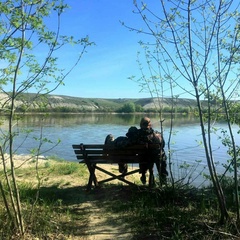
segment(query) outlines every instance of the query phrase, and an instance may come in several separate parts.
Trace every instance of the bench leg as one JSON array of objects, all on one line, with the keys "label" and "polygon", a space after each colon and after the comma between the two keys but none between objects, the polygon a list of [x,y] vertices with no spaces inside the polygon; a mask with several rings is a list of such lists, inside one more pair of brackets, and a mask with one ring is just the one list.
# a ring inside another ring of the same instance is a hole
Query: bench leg
[{"label": "bench leg", "polygon": [[93,182],[96,188],[98,186],[98,182],[95,174],[96,164],[87,164],[87,166],[89,171],[90,177],[89,175],[89,180],[87,186],[87,191],[90,191],[92,187],[92,184]]},{"label": "bench leg", "polygon": [[[111,181],[117,179],[123,182],[128,184],[129,185],[135,186],[137,185],[133,183],[125,179],[124,180],[122,173],[121,175],[117,175],[110,172],[104,169],[99,167],[100,166],[96,166],[96,169],[112,177],[110,178],[109,178],[99,181],[99,185],[100,184]],[[124,176],[132,175],[133,174],[139,172],[139,169],[134,169],[136,170],[129,171],[128,173],[124,174]]]}]

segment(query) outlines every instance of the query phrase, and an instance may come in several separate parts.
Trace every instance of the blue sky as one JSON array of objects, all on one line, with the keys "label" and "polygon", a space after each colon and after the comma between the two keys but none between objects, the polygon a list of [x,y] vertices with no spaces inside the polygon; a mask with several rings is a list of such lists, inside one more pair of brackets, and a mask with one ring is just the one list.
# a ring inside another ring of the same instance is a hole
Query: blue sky
[{"label": "blue sky", "polygon": [[[141,48],[138,43],[142,36],[134,32],[130,32],[127,28],[121,25],[120,20],[131,26],[139,27],[143,24],[138,16],[132,12],[134,9],[133,0],[67,0],[66,3],[71,6],[62,17],[62,34],[66,34],[73,35],[77,37],[83,37],[88,35],[91,41],[95,42],[96,45],[88,48],[79,64],[67,78],[65,82],[65,86],[60,86],[53,94],[58,94],[82,97],[115,98],[139,98],[150,97],[149,92],[140,92],[141,89],[136,82],[128,79],[131,76],[136,76],[136,79],[141,76],[137,62],[137,53]],[[64,65],[71,61],[71,51],[75,52],[74,48],[67,52],[61,52],[60,59]]]},{"label": "blue sky", "polygon": [[[61,86],[53,93],[56,94],[91,98],[147,98],[152,96],[148,91],[143,92],[137,83],[128,78],[134,75],[136,80],[142,76],[137,60],[137,55],[138,51],[142,52],[140,58],[144,68],[144,75],[150,76],[142,49],[138,42],[142,40],[149,41],[154,44],[154,40],[148,35],[139,34],[124,27],[119,21],[123,22],[128,26],[138,29],[146,28],[144,22],[138,14],[132,12],[136,10],[132,0],[64,0],[70,7],[62,17],[61,32],[62,35],[72,35],[77,38],[81,38],[88,35],[91,41],[95,42],[96,46],[90,46],[78,65],[73,71],[65,80],[65,86]],[[181,97],[191,97],[185,91],[193,88],[186,79],[182,79],[181,74],[173,75],[175,65],[163,58],[162,63],[166,65],[166,69],[173,78],[177,81],[180,87],[174,87],[174,95],[178,95]],[[78,51],[76,47],[68,47],[63,51],[59,51],[60,67],[68,67]],[[147,0],[148,7],[154,11],[159,18],[163,17],[161,13],[160,1],[154,0]],[[177,50],[170,45],[168,51],[175,63],[181,68],[182,64],[175,55]],[[202,52],[202,46],[197,39],[194,44],[196,51]],[[169,84],[164,89],[164,97],[171,97]],[[187,57],[187,42],[181,50]],[[196,70],[198,62],[202,65],[202,59],[196,55]],[[196,25],[196,35],[201,34]],[[165,72],[160,73],[163,80],[165,77]],[[168,48],[166,45],[161,45],[160,48]],[[168,32],[166,29],[165,33],[168,39]],[[48,24],[53,24],[50,18]],[[182,68],[183,74],[186,69]],[[208,63],[211,69],[211,62]],[[211,61],[215,61],[214,56]]]},{"label": "blue sky", "polygon": [[[142,47],[140,46],[139,41],[149,42],[155,44],[155,39],[150,35],[140,34],[127,28],[120,23],[123,22],[128,26],[138,29],[146,30],[145,24],[139,15],[133,12],[136,9],[134,5],[134,0],[64,0],[71,7],[62,15],[61,22],[60,35],[64,35],[73,36],[78,39],[84,38],[87,34],[91,41],[97,45],[86,48],[88,52],[84,54],[77,67],[69,74],[65,80],[65,85],[61,86],[52,93],[58,95],[64,95],[91,98],[148,98],[152,96],[149,91],[143,91],[137,82],[128,79],[134,75],[136,81],[142,77],[142,73],[137,61],[139,51],[141,52],[140,59],[143,69],[143,75],[148,78],[151,76]],[[193,86],[188,82],[192,81],[191,72],[191,65],[189,65],[188,41],[184,39],[187,35],[187,28],[183,28],[179,33],[177,41],[177,49],[171,40],[171,35],[168,26],[164,24],[162,27],[163,31],[156,30],[161,38],[157,49],[159,54],[155,52],[154,56],[159,56],[160,65],[155,63],[156,74],[151,68],[153,75],[157,75],[165,82],[163,97],[171,97],[169,79],[176,81],[172,85],[174,96],[192,98],[191,94],[187,94],[187,91],[193,91]],[[194,56],[194,70],[202,83],[205,84],[204,75],[202,69],[206,60],[203,51],[203,40],[211,34],[211,28],[205,28],[210,32],[198,31],[202,23],[202,15],[198,11],[201,7],[192,12],[193,16],[192,21],[195,22],[195,18],[199,18],[198,24],[194,23],[192,30],[193,34],[192,41]],[[75,46],[68,46],[55,52],[54,57],[59,57],[59,63],[58,68],[69,70],[76,59],[80,52],[79,47]],[[164,18],[159,0],[146,0],[148,8],[152,10],[154,14],[149,14],[148,19],[152,20],[151,27],[156,29],[155,23]],[[218,77],[214,64],[216,64],[217,56],[214,43],[216,41],[210,41],[212,50],[207,60],[208,68],[208,75],[213,79]],[[34,48],[34,55],[41,61],[46,59],[46,53],[44,47]],[[56,16],[51,16],[44,19],[50,30],[56,31]],[[233,30],[236,23],[231,21],[225,26],[229,30]],[[177,23],[182,21],[180,17],[187,17],[185,11],[182,11],[180,16],[174,20]],[[238,70],[236,69],[235,73],[231,71],[233,79],[238,78]],[[223,38],[226,38],[224,29],[224,25],[221,31]],[[19,82],[24,81],[25,76],[23,72]],[[206,17],[211,16],[211,12],[204,12]],[[166,2],[166,7],[171,8],[170,3]],[[178,31],[179,24],[173,24],[176,28]],[[231,44],[231,38],[228,37],[228,43]],[[153,51],[155,45],[149,45]],[[181,52],[181,56],[177,56],[176,52]],[[233,89],[226,84],[229,88],[228,92]],[[54,88],[50,83],[49,89]],[[137,0],[139,5],[142,0]],[[3,59],[0,64],[5,64]],[[28,76],[28,70],[24,73]],[[209,25],[213,22],[209,20]],[[224,60],[222,68],[224,70]],[[151,62],[151,67],[155,64]],[[148,14],[147,9],[144,13]],[[155,13],[157,17],[153,17]]]}]

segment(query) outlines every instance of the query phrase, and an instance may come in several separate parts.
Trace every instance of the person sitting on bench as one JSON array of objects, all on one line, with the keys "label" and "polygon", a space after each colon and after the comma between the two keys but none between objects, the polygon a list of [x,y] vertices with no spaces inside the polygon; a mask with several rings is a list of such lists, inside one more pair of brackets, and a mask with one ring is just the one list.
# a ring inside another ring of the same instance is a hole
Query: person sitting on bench
[{"label": "person sitting on bench", "polygon": [[[106,136],[104,144],[107,145],[108,148],[112,149],[116,148],[119,149],[134,145],[135,144],[137,143],[138,139],[138,129],[135,127],[130,127],[128,130],[127,134],[126,132],[126,137],[123,136],[117,137],[115,140],[114,137],[111,133]],[[119,163],[119,172],[123,174],[123,175],[127,173],[128,169],[128,165],[125,163]]]}]

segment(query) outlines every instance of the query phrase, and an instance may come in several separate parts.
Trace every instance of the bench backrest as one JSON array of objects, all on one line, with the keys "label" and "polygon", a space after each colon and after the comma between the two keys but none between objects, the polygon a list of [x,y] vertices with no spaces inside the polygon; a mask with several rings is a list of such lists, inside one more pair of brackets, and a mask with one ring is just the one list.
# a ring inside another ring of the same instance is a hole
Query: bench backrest
[{"label": "bench backrest", "polygon": [[94,163],[136,163],[143,162],[147,158],[151,158],[152,161],[159,159],[161,150],[160,148],[160,144],[143,144],[130,146],[122,148],[111,148],[104,144],[74,144],[72,146],[76,155],[77,159],[80,160],[80,164],[88,161]]}]

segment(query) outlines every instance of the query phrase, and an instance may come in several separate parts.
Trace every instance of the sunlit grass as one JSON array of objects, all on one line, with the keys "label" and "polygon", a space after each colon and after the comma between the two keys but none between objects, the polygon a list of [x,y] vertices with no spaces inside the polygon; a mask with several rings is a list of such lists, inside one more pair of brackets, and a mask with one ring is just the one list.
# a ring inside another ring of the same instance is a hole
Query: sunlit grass
[{"label": "sunlit grass", "polygon": [[[30,234],[32,236],[39,239],[57,239],[59,234],[64,231],[67,235],[72,233],[70,222],[77,218],[82,220],[82,228],[85,224],[84,216],[78,214],[67,205],[77,202],[85,201],[80,192],[75,189],[78,187],[66,187],[71,185],[68,175],[72,179],[77,179],[86,173],[86,169],[81,165],[77,163],[57,160],[43,160],[36,169],[36,162],[32,162],[25,167],[19,168],[16,169],[16,174],[20,196],[23,216],[25,221],[26,231],[26,235]],[[0,239],[12,239],[12,235],[15,231],[11,219],[8,218],[2,197],[0,194]],[[7,201],[10,202],[10,197],[6,191]],[[6,182],[3,180],[3,187],[6,189]],[[18,239],[16,235],[13,239]],[[81,229],[81,224],[79,226]]]}]

